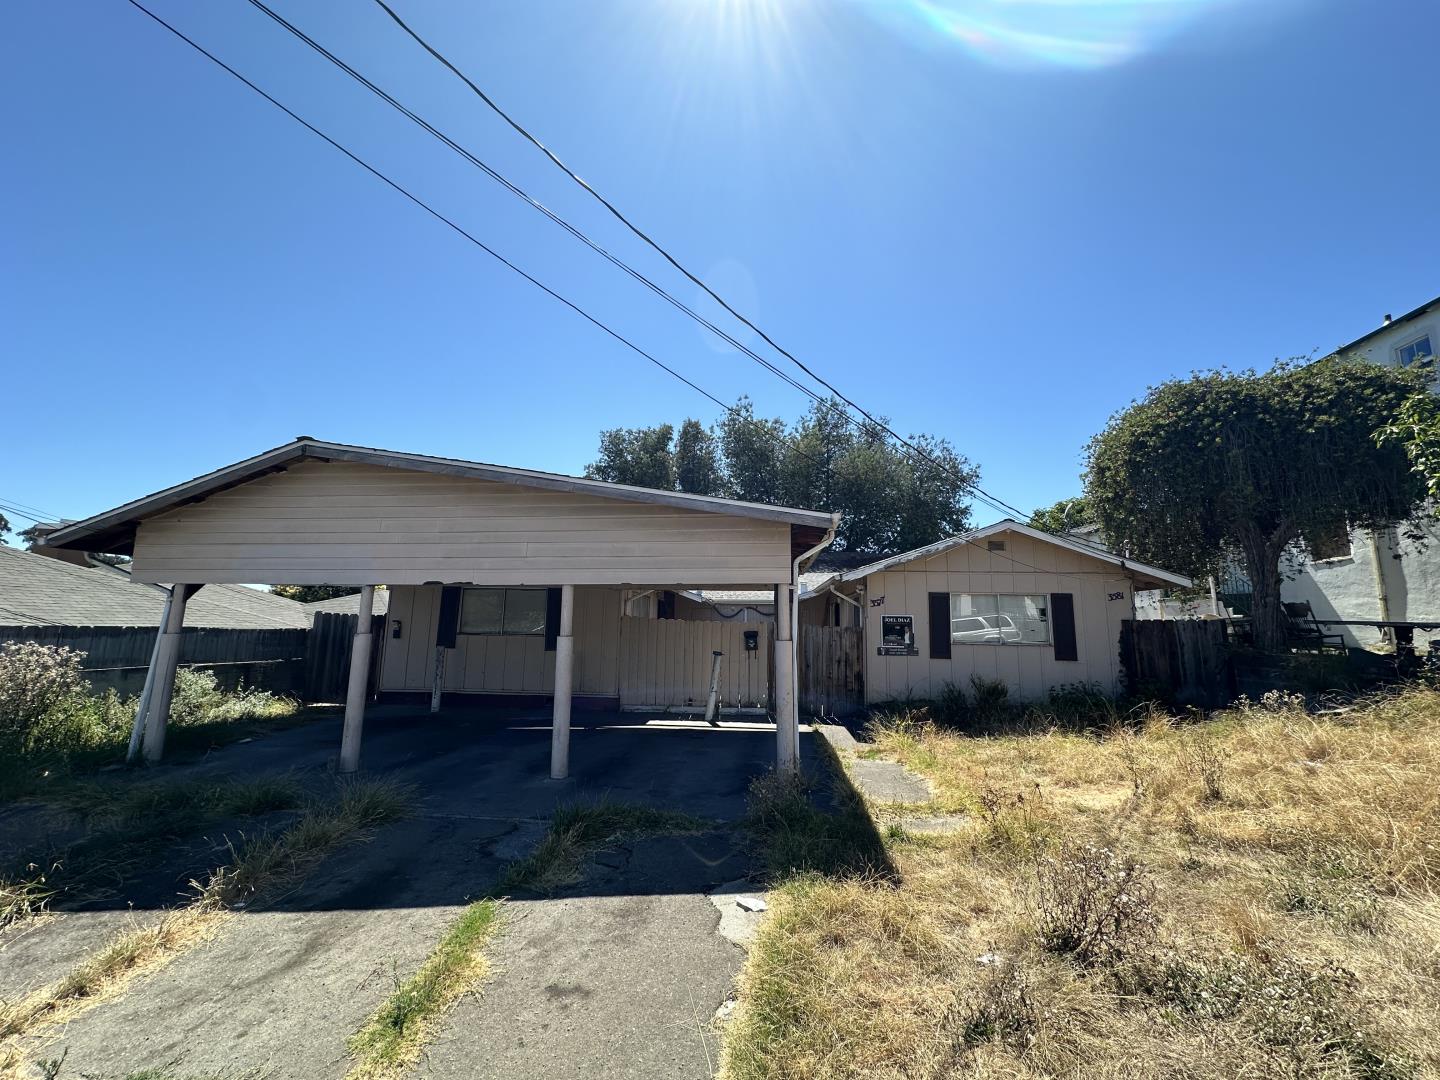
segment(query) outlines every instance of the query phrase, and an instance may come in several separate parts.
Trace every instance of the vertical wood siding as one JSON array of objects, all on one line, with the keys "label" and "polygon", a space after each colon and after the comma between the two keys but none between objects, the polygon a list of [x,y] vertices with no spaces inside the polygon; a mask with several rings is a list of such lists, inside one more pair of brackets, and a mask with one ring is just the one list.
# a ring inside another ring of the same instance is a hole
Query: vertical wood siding
[{"label": "vertical wood siding", "polygon": [[159,515],[139,526],[134,556],[133,579],[148,582],[262,582],[397,585],[442,581],[482,585],[649,584],[697,586],[758,585],[789,580],[791,527],[782,523],[723,514],[354,463],[308,461]]},{"label": "vertical wood siding", "polygon": [[[865,689],[867,703],[911,696],[933,698],[947,681],[966,686],[972,674],[1005,683],[1017,700],[1042,699],[1052,687],[1081,682],[1097,683],[1110,693],[1120,690],[1119,636],[1122,622],[1133,614],[1133,584],[1119,568],[1088,556],[1012,533],[1004,535],[1006,552],[993,552],[965,543],[930,559],[911,563],[869,576],[866,582]],[[951,659],[930,659],[928,594],[934,592],[1021,594],[1073,593],[1079,660],[1056,661],[1052,645],[996,645],[953,643]],[[913,616],[918,656],[878,656],[883,614]],[[868,606],[883,596],[882,606]]]},{"label": "vertical wood siding", "polygon": [[[550,694],[553,690],[555,653],[544,651],[544,636],[462,635],[458,635],[455,649],[447,651],[443,686],[445,690],[494,693]],[[435,634],[439,612],[440,586],[398,586],[391,589],[381,664],[381,690],[430,690],[433,672]],[[575,592],[575,694],[614,697],[617,693],[620,590],[578,586]],[[396,619],[401,623],[402,637],[392,637]]]},{"label": "vertical wood siding", "polygon": [[[714,650],[723,652],[720,691],[723,707],[766,707],[769,694],[769,657],[773,647],[773,628],[767,624],[743,624],[715,621],[654,620],[628,617],[620,618],[620,696],[622,707],[704,707],[707,701]],[[746,652],[742,640],[745,630],[758,631],[758,650]]]}]

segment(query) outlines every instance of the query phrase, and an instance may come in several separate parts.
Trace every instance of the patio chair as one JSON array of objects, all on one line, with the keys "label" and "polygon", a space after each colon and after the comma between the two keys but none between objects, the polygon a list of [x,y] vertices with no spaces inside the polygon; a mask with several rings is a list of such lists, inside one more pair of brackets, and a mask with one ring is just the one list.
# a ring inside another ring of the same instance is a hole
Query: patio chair
[{"label": "patio chair", "polygon": [[1294,649],[1311,650],[1320,653],[1335,651],[1343,655],[1348,652],[1343,635],[1338,633],[1327,632],[1317,620],[1308,601],[1282,603],[1288,620],[1287,635],[1289,645]]}]

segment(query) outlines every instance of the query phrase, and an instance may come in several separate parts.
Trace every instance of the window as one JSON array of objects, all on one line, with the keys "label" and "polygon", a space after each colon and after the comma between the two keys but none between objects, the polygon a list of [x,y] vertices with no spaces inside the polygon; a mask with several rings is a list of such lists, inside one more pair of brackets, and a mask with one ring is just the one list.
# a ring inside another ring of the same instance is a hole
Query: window
[{"label": "window", "polygon": [[546,627],[547,592],[543,589],[466,588],[463,592],[459,630],[464,634],[491,635],[544,636]]},{"label": "window", "polygon": [[955,593],[950,596],[952,642],[964,644],[1047,644],[1050,640],[1047,597],[1042,595],[973,594]]},{"label": "window", "polygon": [[1417,362],[1434,356],[1429,334],[1428,333],[1396,349],[1397,360],[1400,366],[1407,367]]},{"label": "window", "polygon": [[1306,543],[1309,556],[1312,562],[1349,558],[1352,554],[1351,540],[1348,526],[1343,524],[1320,531],[1314,538],[1307,538]]}]

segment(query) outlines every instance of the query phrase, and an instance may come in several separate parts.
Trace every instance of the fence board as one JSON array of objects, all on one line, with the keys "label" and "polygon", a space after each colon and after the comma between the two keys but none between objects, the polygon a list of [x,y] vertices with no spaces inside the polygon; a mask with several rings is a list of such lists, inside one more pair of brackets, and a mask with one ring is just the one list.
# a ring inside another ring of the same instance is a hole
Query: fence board
[{"label": "fence board", "polygon": [[[181,635],[180,664],[214,671],[222,687],[232,689],[241,685],[296,695],[304,692],[304,661],[308,630],[292,628],[262,629],[186,628]],[[81,667],[96,692],[112,689],[127,696],[140,693],[158,632],[156,627],[37,626],[0,626],[0,642],[32,642],[49,646],[64,646],[86,654]]]},{"label": "fence board", "polygon": [[801,716],[844,716],[860,711],[864,705],[862,628],[801,625],[798,646],[798,687]]},{"label": "fence board", "polygon": [[1233,696],[1233,673],[1230,661],[1225,624],[1219,620],[1182,619],[1178,620],[1123,620],[1119,647],[1130,693],[1159,695],[1180,704],[1214,707],[1226,705]]},{"label": "fence board", "polygon": [[[358,614],[317,612],[314,617],[304,655],[304,696],[311,702],[343,702],[347,693],[353,640],[359,619]],[[372,619],[372,651],[370,669],[370,689],[373,693],[378,676],[380,639],[385,627],[385,618],[376,614]]]}]

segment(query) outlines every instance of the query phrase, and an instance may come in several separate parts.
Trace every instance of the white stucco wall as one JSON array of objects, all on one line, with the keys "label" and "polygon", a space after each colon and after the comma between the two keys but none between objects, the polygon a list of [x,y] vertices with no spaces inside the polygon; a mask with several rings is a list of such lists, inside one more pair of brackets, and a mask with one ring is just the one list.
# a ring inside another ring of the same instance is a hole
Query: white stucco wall
[{"label": "white stucco wall", "polygon": [[1393,323],[1355,349],[1349,351],[1346,355],[1353,355],[1373,363],[1389,366],[1397,366],[1396,349],[1413,341],[1417,338],[1428,334],[1433,349],[1440,349],[1440,311],[1431,311],[1413,320]]},{"label": "white stucco wall", "polygon": [[[1308,601],[1318,618],[1381,619],[1376,563],[1368,531],[1353,530],[1350,557],[1302,563],[1296,575],[1281,586],[1284,601]],[[1432,524],[1423,527],[1424,542],[1402,538],[1394,531],[1381,534],[1379,568],[1388,598],[1390,620],[1440,620],[1440,527]],[[1351,645],[1366,646],[1380,642],[1379,632],[1366,627],[1335,627]],[[1417,644],[1440,636],[1440,632],[1421,632],[1416,635]]]}]

